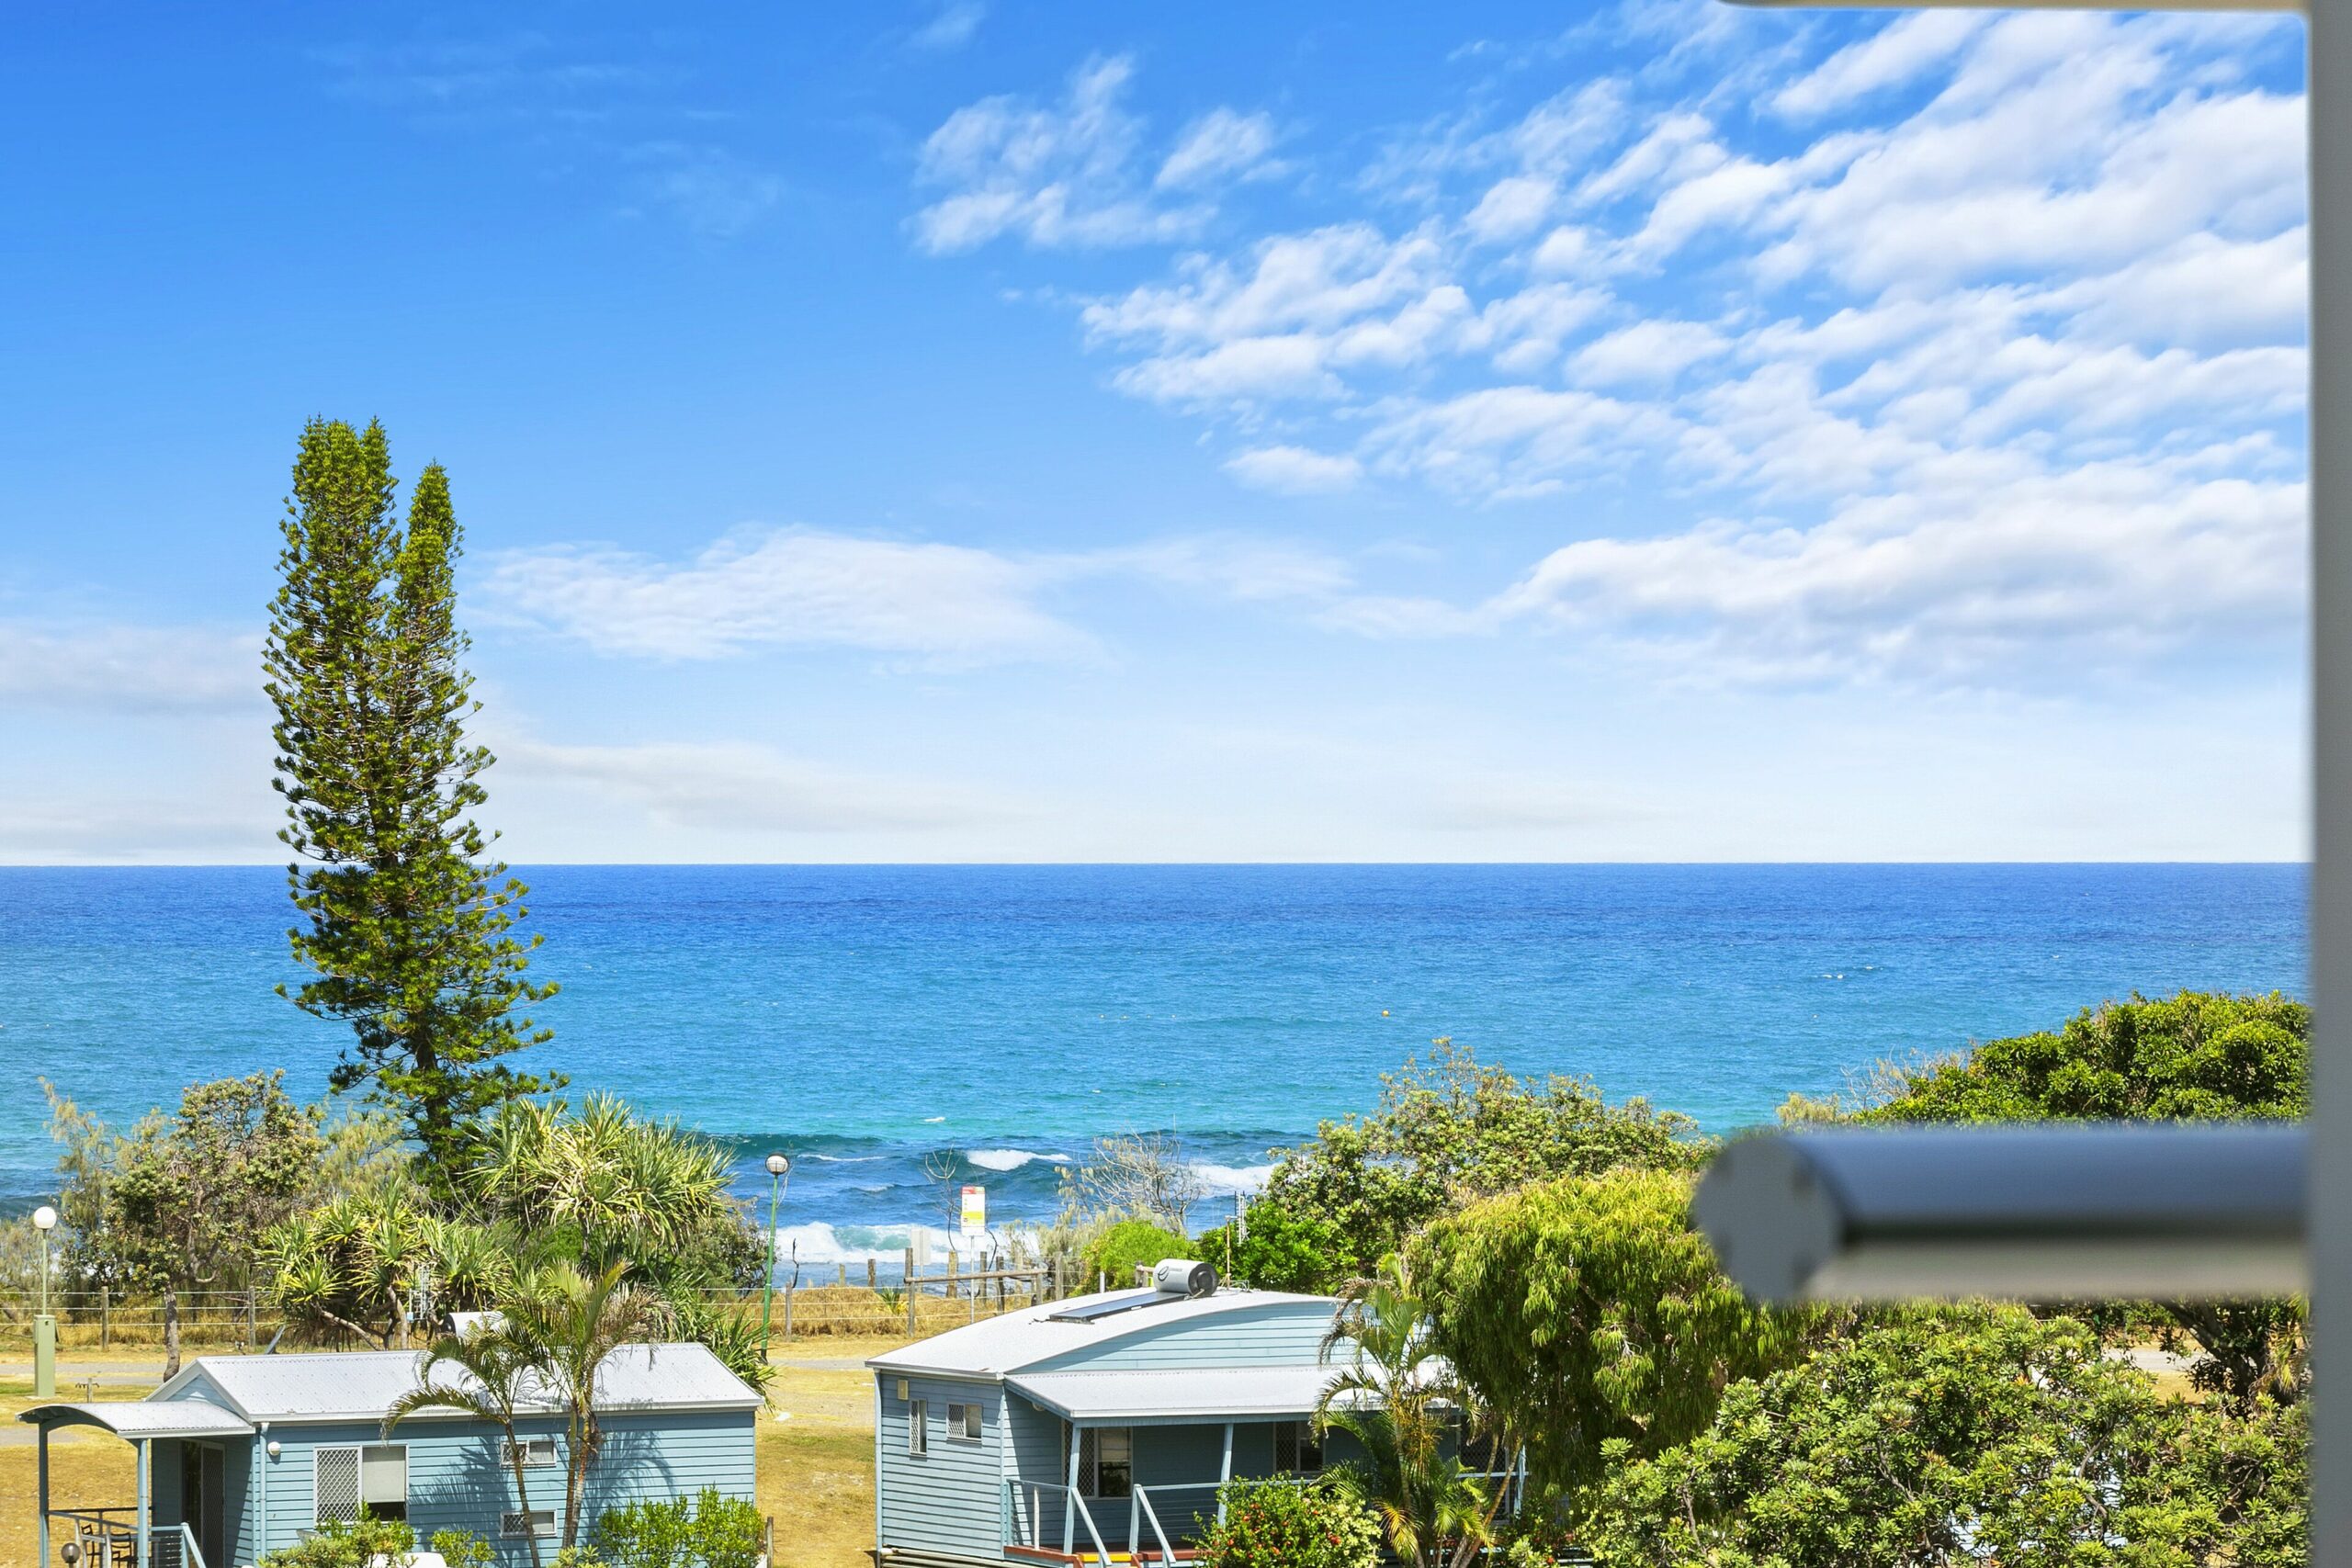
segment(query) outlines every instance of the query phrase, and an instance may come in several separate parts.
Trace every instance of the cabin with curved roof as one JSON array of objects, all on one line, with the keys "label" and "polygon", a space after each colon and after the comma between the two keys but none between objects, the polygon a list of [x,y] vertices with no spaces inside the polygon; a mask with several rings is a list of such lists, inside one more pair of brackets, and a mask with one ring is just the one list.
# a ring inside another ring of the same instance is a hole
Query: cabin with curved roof
[{"label": "cabin with curved roof", "polygon": [[1227,1479],[1314,1473],[1341,1457],[1342,1435],[1318,1440],[1311,1420],[1338,1371],[1321,1353],[1339,1303],[1328,1297],[1214,1286],[1204,1294],[1129,1290],[1047,1303],[970,1325],[868,1360],[876,1378],[876,1563],[889,1568],[1001,1568],[1008,1562],[1073,1564],[1126,1558],[1182,1559],[1216,1513],[1217,1487]]}]

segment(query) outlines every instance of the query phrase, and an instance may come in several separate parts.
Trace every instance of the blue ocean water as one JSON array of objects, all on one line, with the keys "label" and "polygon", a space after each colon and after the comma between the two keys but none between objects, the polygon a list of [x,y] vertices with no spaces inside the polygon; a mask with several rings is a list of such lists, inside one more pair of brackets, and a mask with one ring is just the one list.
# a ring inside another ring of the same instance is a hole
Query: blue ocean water
[{"label": "blue ocean water", "polygon": [[[940,1195],[923,1157],[955,1150],[960,1177],[986,1184],[992,1216],[1042,1215],[1054,1208],[1055,1168],[1105,1132],[1173,1130],[1219,1195],[1260,1180],[1268,1151],[1376,1098],[1378,1075],[1443,1035],[1523,1073],[1589,1074],[1612,1098],[1641,1094],[1720,1130],[1767,1119],[1789,1091],[1827,1092],[1869,1061],[2051,1025],[2101,998],[2183,987],[2306,991],[2305,869],[2273,865],[1860,866],[525,867],[542,974],[563,987],[540,1014],[558,1032],[534,1063],[729,1140],[742,1153],[743,1191],[765,1193],[758,1158],[779,1146],[799,1156],[785,1210],[808,1258],[899,1246],[908,1223],[939,1223]],[[319,1093],[344,1036],[272,994],[290,980],[283,874],[273,868],[10,869],[0,877],[0,1204],[21,1209],[51,1183],[40,1077],[107,1117],[128,1120],[197,1080],[278,1066],[301,1095]]]}]

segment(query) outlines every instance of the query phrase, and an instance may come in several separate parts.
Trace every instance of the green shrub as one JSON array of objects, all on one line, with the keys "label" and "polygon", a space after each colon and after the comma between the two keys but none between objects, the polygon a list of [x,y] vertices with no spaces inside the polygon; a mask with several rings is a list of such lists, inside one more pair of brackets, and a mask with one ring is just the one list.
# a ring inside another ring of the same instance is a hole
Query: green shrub
[{"label": "green shrub", "polygon": [[409,1560],[417,1548],[414,1531],[403,1522],[368,1517],[354,1521],[334,1521],[322,1526],[293,1547],[262,1557],[259,1568],[369,1568],[379,1557],[396,1564]]},{"label": "green shrub", "polygon": [[1109,1289],[1134,1288],[1136,1266],[1155,1264],[1166,1258],[1191,1258],[1196,1256],[1193,1242],[1148,1220],[1129,1219],[1113,1224],[1090,1241],[1083,1260],[1086,1285],[1091,1288],[1099,1275],[1106,1278]]},{"label": "green shrub", "polygon": [[764,1518],[754,1505],[706,1487],[691,1503],[682,1499],[667,1503],[643,1502],[608,1510],[599,1517],[591,1535],[597,1558],[615,1568],[752,1568],[761,1554]]},{"label": "green shrub", "polygon": [[1373,1568],[1379,1555],[1380,1529],[1374,1514],[1345,1489],[1329,1481],[1305,1484],[1281,1480],[1229,1482],[1219,1493],[1224,1516],[1201,1541],[1197,1568]]},{"label": "green shrub", "polygon": [[491,1568],[498,1561],[495,1550],[481,1537],[464,1530],[445,1529],[435,1532],[430,1539],[430,1550],[443,1559],[447,1568]]}]

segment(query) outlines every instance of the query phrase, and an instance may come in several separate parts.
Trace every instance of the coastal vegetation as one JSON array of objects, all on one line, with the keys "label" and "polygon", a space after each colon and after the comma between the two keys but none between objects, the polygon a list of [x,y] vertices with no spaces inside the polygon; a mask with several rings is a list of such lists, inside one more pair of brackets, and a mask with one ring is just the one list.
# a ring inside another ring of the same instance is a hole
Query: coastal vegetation
[{"label": "coastal vegetation", "polygon": [[456,618],[454,570],[461,540],[445,470],[430,464],[418,475],[401,524],[384,427],[313,419],[301,434],[283,525],[279,587],[270,608],[265,691],[275,707],[276,779],[288,818],[279,836],[301,860],[288,868],[292,901],[305,924],[288,933],[295,957],[318,976],[289,994],[304,1010],[349,1024],[354,1041],[331,1079],[337,1090],[364,1087],[396,1113],[418,1149],[417,1174],[431,1191],[447,1195],[470,1121],[499,1103],[560,1085],[516,1069],[506,1058],[550,1037],[522,1012],[556,990],[526,976],[537,938],[514,935],[527,889],[488,856],[491,836],[475,822],[492,754],[467,738],[464,722],[479,709],[463,660],[470,644]]},{"label": "coastal vegetation", "polygon": [[[1192,1235],[1201,1179],[1172,1134],[1107,1136],[1062,1174],[1062,1214],[1030,1238],[1036,1260],[1064,1278],[1126,1284],[1137,1264],[1200,1256],[1252,1285],[1337,1295],[1318,1426],[1348,1433],[1358,1459],[1313,1485],[1234,1489],[1204,1554],[1219,1568],[1363,1567],[1382,1549],[1419,1568],[1459,1568],[1490,1550],[1516,1568],[1570,1559],[1625,1567],[2081,1562],[2301,1564],[2309,1369],[2299,1302],[1764,1310],[1745,1301],[1690,1224],[1690,1194],[1716,1145],[1689,1117],[1563,1076],[1527,1081],[1443,1040],[1384,1079],[1376,1105],[1275,1155],[1264,1192],[1228,1224]],[[773,1267],[719,1145],[601,1094],[572,1103],[513,1058],[550,1037],[527,1013],[555,989],[530,977],[523,885],[505,874],[476,819],[492,756],[465,735],[475,705],[451,576],[460,537],[444,472],[423,469],[401,520],[383,429],[314,420],[300,438],[266,656],[300,962],[314,973],[291,999],[353,1032],[323,1106],[296,1102],[276,1073],[202,1084],[119,1132],[51,1090],[69,1279],[162,1297],[168,1365],[178,1367],[180,1296],[226,1287],[269,1298],[292,1333],[315,1342],[430,1347],[426,1385],[390,1418],[457,1409],[509,1430],[524,1386],[557,1398],[568,1429],[562,1562],[736,1565],[751,1540],[741,1510],[699,1505],[612,1515],[583,1542],[577,1524],[603,1439],[597,1368],[632,1340],[695,1338],[756,1387],[775,1378],[767,1330],[741,1300]],[[2307,1103],[2309,1009],[2283,998],[2187,994],[2103,1003],[2060,1025],[1939,1059],[1875,1066],[1837,1096],[1790,1099],[1790,1123],[2295,1117]],[[413,1550],[389,1526],[322,1530],[271,1568],[335,1568]],[[2114,1351],[2152,1347],[2191,1353],[2185,1386],[2166,1387]],[[964,1164],[944,1154],[926,1168],[952,1203]],[[495,1314],[460,1335],[453,1313]]]},{"label": "coastal vegetation", "polygon": [[[1498,1545],[1516,1562],[1584,1556],[1608,1565],[2091,1562],[2302,1563],[2308,1432],[2302,1313],[2298,1302],[1762,1310],[1747,1303],[1690,1224],[1689,1196],[1713,1147],[1686,1119],[1635,1100],[1613,1105],[1578,1079],[1527,1083],[1440,1040],[1435,1055],[1390,1077],[1373,1112],[1324,1123],[1311,1144],[1279,1153],[1264,1195],[1201,1248],[1261,1286],[1339,1292],[1346,1304],[1334,1350],[1349,1375],[1393,1388],[1413,1365],[1446,1392],[1453,1451],[1417,1438],[1413,1401],[1328,1404],[1321,1421],[1356,1434],[1365,1454],[1354,1483],[1379,1511],[1391,1549],[1427,1563],[1426,1543]],[[1872,1068],[1839,1097],[1793,1100],[1782,1119],[1802,1123],[2092,1117],[2278,1117],[2301,1113],[2308,1064],[2309,1010],[2282,998],[2186,994],[2090,1008],[2057,1030],[1983,1043],[1964,1055]],[[2191,1352],[2185,1386],[2167,1386],[2119,1354],[2126,1347]],[[1528,1499],[1515,1518],[1488,1511],[1510,1467],[1523,1465]],[[1484,1456],[1478,1466],[1430,1457],[1449,1451]]]}]

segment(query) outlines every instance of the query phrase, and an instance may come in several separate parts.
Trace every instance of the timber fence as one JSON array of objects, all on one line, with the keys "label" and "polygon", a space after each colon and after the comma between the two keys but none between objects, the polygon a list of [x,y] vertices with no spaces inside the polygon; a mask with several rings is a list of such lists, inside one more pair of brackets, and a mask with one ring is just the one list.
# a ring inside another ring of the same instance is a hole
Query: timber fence
[{"label": "timber fence", "polygon": [[[800,1266],[796,1276],[780,1269],[771,1294],[757,1285],[702,1292],[698,1302],[754,1325],[764,1315],[772,1343],[815,1337],[919,1337],[1094,1287],[1094,1280],[1080,1281],[1074,1265],[961,1268],[953,1258],[944,1267],[921,1268],[910,1259],[884,1274],[871,1258],[858,1265]],[[178,1297],[181,1344],[186,1353],[293,1348],[373,1348],[371,1342],[289,1324],[266,1291],[183,1291]],[[161,1295],[104,1290],[52,1290],[48,1297],[62,1351],[160,1348],[165,1341],[165,1311]],[[38,1292],[0,1289],[0,1352],[29,1353]],[[410,1342],[422,1345],[431,1335],[420,1330]]]}]

